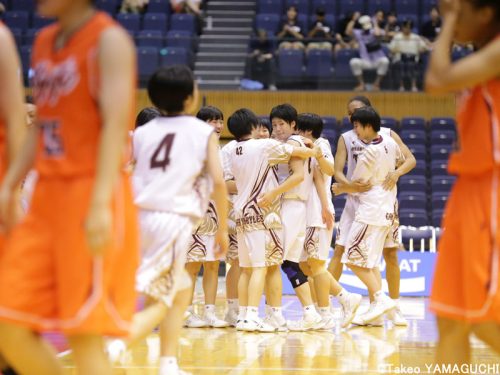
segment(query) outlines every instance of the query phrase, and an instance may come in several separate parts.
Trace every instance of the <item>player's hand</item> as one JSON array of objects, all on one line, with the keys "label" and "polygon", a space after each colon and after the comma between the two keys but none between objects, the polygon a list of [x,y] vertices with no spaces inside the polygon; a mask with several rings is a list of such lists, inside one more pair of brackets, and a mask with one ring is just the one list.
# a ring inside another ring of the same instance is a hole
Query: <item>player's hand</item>
[{"label": "player's hand", "polygon": [[22,210],[20,206],[20,200],[18,196],[12,190],[12,189],[4,185],[0,186],[0,232],[7,233],[20,219],[22,215]]},{"label": "player's hand", "polygon": [[309,148],[314,148],[314,143],[308,138],[301,136],[301,138],[305,146]]},{"label": "player's hand", "polygon": [[322,208],[322,219],[324,224],[326,225],[328,230],[331,230],[333,227],[335,220],[334,215],[326,208]]},{"label": "player's hand", "polygon": [[356,181],[351,183],[351,187],[352,187],[354,192],[361,193],[369,191],[372,187],[373,186],[369,183],[365,183],[358,181]]},{"label": "player's hand", "polygon": [[395,171],[388,173],[385,180],[382,185],[383,189],[386,190],[392,190],[396,185],[398,181],[399,177],[398,173]]},{"label": "player's hand", "polygon": [[322,149],[318,146],[314,146],[313,149],[315,153],[315,155],[314,155],[316,159],[319,159],[323,157],[323,153]]},{"label": "player's hand", "polygon": [[263,194],[258,197],[257,204],[262,208],[266,208],[268,207],[275,201],[276,197],[272,192],[268,192],[268,193]]},{"label": "player's hand", "polygon": [[98,204],[92,204],[85,220],[84,226],[85,228],[86,238],[91,254],[95,256],[103,255],[104,251],[111,241],[112,225],[112,215],[110,205]]},{"label": "player's hand", "polygon": [[222,258],[223,256],[224,258],[227,253],[229,248],[229,235],[227,230],[223,230],[219,229],[216,233],[215,238],[215,243],[216,245],[214,251],[214,255],[216,259]]},{"label": "player's hand", "polygon": [[440,14],[441,14],[443,18],[455,17],[459,14],[460,8],[460,0],[440,0],[439,2],[439,6]]}]

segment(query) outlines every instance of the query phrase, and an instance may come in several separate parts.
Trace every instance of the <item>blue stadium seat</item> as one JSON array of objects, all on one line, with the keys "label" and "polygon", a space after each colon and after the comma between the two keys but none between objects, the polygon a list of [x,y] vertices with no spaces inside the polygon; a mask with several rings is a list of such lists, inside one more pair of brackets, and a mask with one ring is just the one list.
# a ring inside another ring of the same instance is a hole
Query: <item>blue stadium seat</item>
[{"label": "blue stadium seat", "polygon": [[401,192],[418,191],[427,191],[427,180],[425,176],[403,175],[399,180],[399,189]]},{"label": "blue stadium seat", "polygon": [[146,30],[157,30],[161,32],[166,33],[168,24],[168,19],[166,14],[160,13],[147,13],[144,15],[143,22],[143,29]]},{"label": "blue stadium seat", "polygon": [[117,0],[96,0],[96,6],[97,8],[102,10],[113,15],[117,12],[121,2]]},{"label": "blue stadium seat", "polygon": [[463,58],[472,53],[472,50],[466,47],[454,47],[452,51],[451,57],[454,62],[462,58]]},{"label": "blue stadium seat", "polygon": [[454,131],[448,130],[432,129],[431,127],[430,140],[431,145],[453,145],[456,140],[456,132]]},{"label": "blue stadium seat", "polygon": [[43,17],[37,16],[39,15],[34,15],[32,21],[32,28],[39,29],[43,28],[44,27],[56,21],[54,19]]},{"label": "blue stadium seat", "polygon": [[26,45],[32,45],[37,34],[40,30],[31,28],[32,29],[27,29],[24,31],[23,44]]},{"label": "blue stadium seat", "polygon": [[184,31],[168,31],[166,39],[166,45],[169,47],[183,47],[189,50],[192,50],[194,45],[193,37],[190,32]]},{"label": "blue stadium seat", "polygon": [[452,146],[450,145],[432,145],[430,151],[431,160],[448,160],[449,155],[452,150]]},{"label": "blue stadium seat", "polygon": [[159,49],[154,47],[138,47],[137,50],[138,64],[139,76],[141,81],[147,81],[152,74],[156,71],[159,65]]},{"label": "blue stadium seat", "polygon": [[12,6],[9,8],[15,11],[28,11],[32,12],[34,11],[36,6],[35,4],[35,0],[16,0],[12,1]]},{"label": "blue stadium seat", "polygon": [[312,2],[312,6],[310,10],[310,14],[315,14],[316,10],[316,9],[321,8],[324,10],[327,15],[334,15],[337,13],[336,8],[336,1],[334,0],[313,0]]},{"label": "blue stadium seat", "polygon": [[22,29],[18,28],[10,28],[10,30],[17,46],[18,46],[18,49],[23,43],[23,36]]},{"label": "blue stadium seat", "polygon": [[375,14],[375,12],[379,10],[383,10],[386,13],[390,11],[392,6],[391,4],[391,0],[371,0],[369,1],[368,2],[368,14],[371,15]]},{"label": "blue stadium seat", "polygon": [[422,3],[422,14],[427,16],[430,12],[430,10],[434,7],[438,7],[438,0],[423,0]]},{"label": "blue stadium seat", "polygon": [[391,130],[396,132],[399,130],[398,127],[398,123],[396,119],[392,117],[381,117],[381,127],[385,127],[391,129]]},{"label": "blue stadium seat", "polygon": [[7,11],[3,16],[3,20],[5,24],[11,28],[18,28],[24,30],[29,27],[30,14],[26,11]]},{"label": "blue stadium seat", "polygon": [[164,43],[164,38],[162,32],[157,30],[141,30],[136,37],[137,45],[141,47],[155,47],[159,48],[163,47]]},{"label": "blue stadium seat", "polygon": [[324,125],[324,129],[331,129],[336,130],[337,128],[337,120],[335,117],[327,116],[323,116],[322,118]]},{"label": "blue stadium seat", "polygon": [[310,14],[309,13],[309,1],[307,0],[286,0],[285,12],[290,6],[295,6],[299,14],[306,15]]},{"label": "blue stadium seat", "polygon": [[431,205],[433,212],[436,210],[444,210],[447,201],[449,196],[449,192],[433,192],[431,198]]},{"label": "blue stadium seat", "polygon": [[347,195],[345,194],[337,196],[336,195],[333,199],[334,208],[336,213],[336,220],[338,220],[340,219],[340,215],[344,208],[346,203],[346,199]]},{"label": "blue stadium seat", "polygon": [[196,32],[196,23],[195,16],[190,14],[173,14],[170,19],[170,30],[183,31],[189,31],[193,36]]},{"label": "blue stadium seat", "polygon": [[[336,21],[336,19],[335,15],[331,14],[326,14],[325,17],[325,23],[329,24],[332,28],[333,29],[331,31],[334,36]],[[308,31],[311,24],[312,25],[316,20],[316,16],[317,15],[313,14],[309,16],[307,27],[308,25]]]},{"label": "blue stadium seat", "polygon": [[401,236],[403,244],[406,250],[430,250],[432,241],[434,237],[434,232],[433,228],[412,228],[401,228]]},{"label": "blue stadium seat", "polygon": [[184,48],[180,47],[168,47],[160,51],[160,62],[161,66],[178,65],[176,64],[185,65],[191,65],[191,59],[190,52]]},{"label": "blue stadium seat", "polygon": [[400,223],[401,225],[417,227],[427,226],[429,222],[427,212],[424,208],[419,209],[400,209],[399,213]]},{"label": "blue stadium seat", "polygon": [[341,15],[345,15],[350,12],[360,11],[363,15],[366,11],[365,4],[364,0],[339,0],[339,14]]},{"label": "blue stadium seat", "polygon": [[403,117],[401,120],[401,131],[408,130],[426,130],[425,125],[425,119],[421,117]]},{"label": "blue stadium seat", "polygon": [[338,136],[336,130],[329,128],[328,129],[324,129],[323,128],[322,137],[327,139],[330,143],[331,144],[335,144]]},{"label": "blue stadium seat", "polygon": [[447,160],[432,160],[431,163],[431,176],[447,176],[448,174],[447,168],[448,164]]},{"label": "blue stadium seat", "polygon": [[23,70],[23,76],[25,80],[25,82],[28,78],[28,73],[30,68],[31,62],[31,55],[32,49],[31,45],[24,45],[19,49],[21,63]]},{"label": "blue stadium seat", "polygon": [[441,227],[442,225],[442,220],[444,216],[444,209],[434,209],[432,212],[432,225],[436,227]]},{"label": "blue stadium seat", "polygon": [[[408,15],[412,15],[417,16],[419,13],[419,0],[399,0],[395,1],[395,9],[399,16],[403,14]],[[401,17],[397,17],[400,18],[401,20]]]},{"label": "blue stadium seat", "polygon": [[259,0],[258,5],[258,13],[261,14],[271,14],[282,15],[284,11],[283,2],[282,0]]},{"label": "blue stadium seat", "polygon": [[426,145],[427,142],[425,130],[418,130],[408,129],[404,127],[403,126],[401,133],[401,138],[405,144],[410,145],[408,144],[415,145]]},{"label": "blue stadium seat", "polygon": [[426,176],[427,172],[427,168],[426,161],[424,160],[419,160],[417,159],[416,165],[411,171],[407,173],[407,175],[416,176]]},{"label": "blue stadium seat", "polygon": [[169,14],[171,13],[171,9],[169,0],[149,0],[147,8],[147,12],[150,13],[160,13]]},{"label": "blue stadium seat", "polygon": [[121,13],[116,16],[116,20],[127,30],[132,33],[136,33],[141,29],[140,24],[141,20],[140,15],[136,14]]},{"label": "blue stadium seat", "polygon": [[359,57],[358,50],[352,49],[342,49],[337,52],[335,63],[335,72],[336,76],[340,78],[344,78],[348,77],[351,78],[353,77],[351,69],[349,64],[351,59],[355,57]]},{"label": "blue stadium seat", "polygon": [[339,131],[341,133],[343,133],[349,131],[353,129],[353,126],[347,116],[346,116],[344,117],[343,117],[341,122],[338,123]]},{"label": "blue stadium seat", "polygon": [[456,131],[456,124],[454,119],[449,117],[436,117],[431,119],[430,124],[430,130],[432,131],[433,129],[448,130]]},{"label": "blue stadium seat", "polygon": [[323,50],[316,49],[308,51],[310,52],[307,55],[306,73],[309,77],[326,78],[332,77],[333,73],[332,54],[332,50]]},{"label": "blue stadium seat", "polygon": [[449,192],[451,189],[454,183],[456,178],[453,176],[435,176],[437,177],[432,177],[431,181],[431,185],[432,193],[439,192]]},{"label": "blue stadium seat", "polygon": [[304,54],[302,50],[295,50],[287,49],[285,50],[280,50],[278,53],[278,72],[281,77],[286,78],[297,78],[303,76]]},{"label": "blue stadium seat", "polygon": [[411,192],[401,192],[398,198],[399,206],[400,210],[411,209],[419,209],[427,207],[427,196],[425,191],[417,192],[413,191]]},{"label": "blue stadium seat", "polygon": [[424,145],[414,144],[410,144],[412,145],[407,145],[410,150],[416,159],[417,160],[426,160],[427,156],[427,147]]},{"label": "blue stadium seat", "polygon": [[267,31],[269,35],[275,35],[278,30],[278,29],[280,22],[280,15],[276,14],[259,14],[256,16],[255,23],[255,28],[258,29],[263,29]]}]

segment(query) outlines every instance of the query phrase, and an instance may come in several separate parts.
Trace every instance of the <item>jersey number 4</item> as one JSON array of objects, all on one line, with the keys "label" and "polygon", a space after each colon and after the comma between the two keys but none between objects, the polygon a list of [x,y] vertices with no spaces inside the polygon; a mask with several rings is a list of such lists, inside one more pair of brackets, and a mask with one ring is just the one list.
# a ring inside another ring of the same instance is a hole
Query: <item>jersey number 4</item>
[{"label": "jersey number 4", "polygon": [[153,169],[158,168],[162,168],[164,172],[166,168],[170,162],[170,158],[169,158],[175,136],[175,134],[167,134],[162,140],[156,149],[151,158],[150,163],[150,168]]}]

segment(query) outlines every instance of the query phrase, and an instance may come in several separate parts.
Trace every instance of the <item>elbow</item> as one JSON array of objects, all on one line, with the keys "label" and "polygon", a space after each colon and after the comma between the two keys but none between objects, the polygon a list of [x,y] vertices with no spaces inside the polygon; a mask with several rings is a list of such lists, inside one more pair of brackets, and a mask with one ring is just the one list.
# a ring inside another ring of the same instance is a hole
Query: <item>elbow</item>
[{"label": "elbow", "polygon": [[443,79],[439,75],[434,72],[430,71],[428,71],[425,77],[425,91],[430,94],[441,94],[446,92],[446,88],[443,82]]}]

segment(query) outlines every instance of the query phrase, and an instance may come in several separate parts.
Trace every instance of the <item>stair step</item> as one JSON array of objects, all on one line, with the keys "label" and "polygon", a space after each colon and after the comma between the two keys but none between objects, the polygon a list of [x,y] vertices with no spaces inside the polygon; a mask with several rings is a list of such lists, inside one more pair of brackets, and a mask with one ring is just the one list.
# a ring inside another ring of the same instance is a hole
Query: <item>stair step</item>
[{"label": "stair step", "polygon": [[255,15],[255,11],[245,10],[207,10],[206,15],[209,16],[219,19],[236,19],[238,18],[253,19]]},{"label": "stair step", "polygon": [[239,82],[242,76],[242,72],[238,71],[217,72],[205,71],[197,71],[195,70],[194,74],[196,78],[203,82],[207,80],[218,80],[231,81],[235,81]]},{"label": "stair step", "polygon": [[250,27],[216,27],[218,28],[206,29],[203,31],[205,35],[222,35],[224,36],[229,35],[236,36],[234,35],[249,36],[252,32],[252,28]]},{"label": "stair step", "polygon": [[198,81],[198,85],[201,90],[235,90],[239,89],[240,85],[239,81],[214,80],[200,80],[202,81]]},{"label": "stair step", "polygon": [[225,43],[230,40],[235,42],[236,43],[248,42],[250,36],[246,35],[223,35],[225,36],[217,35],[212,35],[202,34],[200,38],[200,41],[220,41],[220,43]]},{"label": "stair step", "polygon": [[207,11],[214,10],[220,10],[218,11],[224,10],[233,11],[237,10],[244,11],[251,11],[255,10],[256,6],[255,3],[249,2],[209,2],[207,6]]},{"label": "stair step", "polygon": [[246,53],[247,49],[247,45],[235,44],[219,44],[215,43],[211,44],[206,44],[204,43],[199,45],[199,53],[226,53],[230,52],[241,53]]},{"label": "stair step", "polygon": [[204,67],[208,69],[209,70],[214,70],[213,68],[217,69],[226,70],[233,68],[240,69],[244,69],[245,64],[244,60],[243,62],[221,62],[217,63],[211,62],[196,62],[195,66],[196,68],[200,68]]},{"label": "stair step", "polygon": [[209,16],[205,18],[205,30],[210,30],[211,28],[228,27],[248,27],[253,28],[253,18],[240,18],[234,19],[224,18],[220,18]]}]

